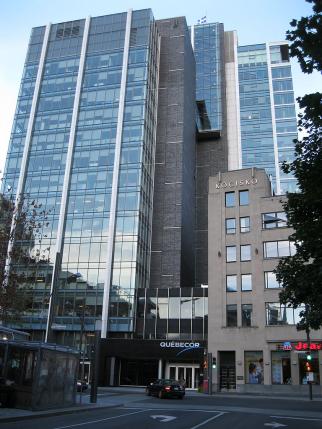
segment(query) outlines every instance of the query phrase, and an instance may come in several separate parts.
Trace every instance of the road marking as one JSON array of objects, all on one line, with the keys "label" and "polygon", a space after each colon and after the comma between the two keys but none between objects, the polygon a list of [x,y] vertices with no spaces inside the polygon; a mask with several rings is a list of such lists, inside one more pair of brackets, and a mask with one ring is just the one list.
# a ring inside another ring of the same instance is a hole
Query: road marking
[{"label": "road marking", "polygon": [[225,414],[225,412],[222,412],[220,413],[215,416],[213,416],[213,417],[206,420],[195,426],[190,428],[191,429],[196,429],[200,427],[217,418]]},{"label": "road marking", "polygon": [[297,420],[314,421],[322,421],[322,419],[316,418],[311,418],[299,417],[283,416],[270,416],[271,418],[282,419],[288,419]]},{"label": "road marking", "polygon": [[[194,409],[183,409],[175,408],[177,409],[169,408],[161,408],[157,407],[152,409],[150,406],[150,411],[157,411],[155,410],[162,411],[168,411],[185,412],[183,413],[189,412],[193,412],[208,413],[212,414],[217,413],[228,413],[228,411],[214,410]],[[138,407],[134,407],[126,406],[128,407],[123,407],[123,409],[127,409],[129,410],[134,409],[138,409]]]},{"label": "road marking", "polygon": [[127,416],[145,412],[148,411],[152,411],[150,410],[142,410],[131,413],[123,414],[121,415],[110,417],[102,419],[94,420],[71,425],[56,427],[52,429],[64,429],[82,426],[90,424],[97,423],[105,421],[119,418]]},{"label": "road marking", "polygon": [[274,422],[270,422],[272,423],[265,423],[264,426],[270,426],[274,428],[274,429],[277,428],[282,427],[286,427],[286,425],[280,423]]},{"label": "road marking", "polygon": [[151,415],[150,417],[153,419],[157,420],[161,422],[169,422],[176,419],[177,417],[172,416],[160,415]]}]

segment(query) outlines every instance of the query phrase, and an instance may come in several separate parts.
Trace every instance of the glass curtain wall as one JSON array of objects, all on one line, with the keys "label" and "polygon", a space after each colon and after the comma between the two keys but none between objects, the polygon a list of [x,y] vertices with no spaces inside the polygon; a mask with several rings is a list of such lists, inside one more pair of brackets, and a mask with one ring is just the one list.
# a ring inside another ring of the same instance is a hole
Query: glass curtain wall
[{"label": "glass curtain wall", "polygon": [[273,130],[271,110],[270,93],[266,47],[265,43],[257,45],[242,46],[238,47],[239,79],[240,105],[241,140],[242,148],[242,167],[246,168],[254,166],[266,169],[267,174],[272,175],[274,182],[276,177],[274,151]]},{"label": "glass curtain wall", "polygon": [[222,52],[221,48],[223,39],[224,29],[223,24],[219,23],[196,25],[193,27],[194,35],[194,50],[196,62],[196,100],[205,100],[206,112],[210,122],[210,129],[222,130],[222,94],[221,94],[223,70],[222,69]]},{"label": "glass curtain wall", "polygon": [[[29,257],[23,261],[13,261],[19,264],[18,270],[25,274],[25,285],[28,289],[26,300],[27,305],[22,325],[24,329],[44,330],[46,326],[50,288],[51,284],[58,222],[60,207],[72,113],[84,24],[84,20],[54,25],[51,26],[47,50],[40,87],[34,122],[29,155],[26,171],[26,179],[23,192],[24,196],[24,204],[29,210],[26,216],[31,216],[34,209],[40,214],[43,210],[47,214],[41,226],[37,225],[28,238],[21,243],[16,243],[24,248],[23,254]],[[17,108],[17,122],[14,127],[9,158],[20,158],[24,143],[30,110],[36,76],[44,35],[45,27],[33,28]],[[10,181],[15,179],[14,190],[19,172],[17,161],[14,179],[10,174],[10,166],[6,172],[6,180]],[[32,257],[36,261],[41,258],[44,260],[35,264],[28,258]],[[19,144],[16,135],[18,128],[20,133]],[[22,117],[20,104],[22,102],[24,119]],[[12,163],[9,159],[8,167]]]},{"label": "glass curtain wall", "polygon": [[[288,48],[288,44],[283,45],[274,45],[270,46],[271,69],[273,90],[276,125],[276,129],[279,167],[285,161],[292,161],[294,158],[294,145],[293,140],[297,138],[297,123],[294,99],[294,95],[291,70],[288,55],[286,57],[282,55],[282,47]],[[281,193],[297,191],[297,183],[295,179],[292,175],[284,173],[280,167],[280,175]]]}]

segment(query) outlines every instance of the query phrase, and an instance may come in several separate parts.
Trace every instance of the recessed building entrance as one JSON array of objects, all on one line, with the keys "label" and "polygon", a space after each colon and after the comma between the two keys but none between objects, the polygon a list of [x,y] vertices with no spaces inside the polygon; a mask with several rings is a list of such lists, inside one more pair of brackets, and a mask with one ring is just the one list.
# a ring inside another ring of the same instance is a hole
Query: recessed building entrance
[{"label": "recessed building entrance", "polygon": [[184,380],[186,389],[197,389],[199,385],[200,373],[200,366],[196,364],[168,364],[166,372],[166,377],[172,379],[180,380]]}]

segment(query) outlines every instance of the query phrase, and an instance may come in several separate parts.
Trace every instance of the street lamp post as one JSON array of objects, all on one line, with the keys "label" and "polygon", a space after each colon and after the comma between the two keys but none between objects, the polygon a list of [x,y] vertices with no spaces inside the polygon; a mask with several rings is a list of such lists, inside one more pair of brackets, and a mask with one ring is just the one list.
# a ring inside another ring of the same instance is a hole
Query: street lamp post
[{"label": "street lamp post", "polygon": [[95,325],[95,337],[92,358],[92,378],[91,382],[90,401],[92,403],[97,403],[98,378],[99,366],[100,344],[101,324],[101,320],[96,320]]}]

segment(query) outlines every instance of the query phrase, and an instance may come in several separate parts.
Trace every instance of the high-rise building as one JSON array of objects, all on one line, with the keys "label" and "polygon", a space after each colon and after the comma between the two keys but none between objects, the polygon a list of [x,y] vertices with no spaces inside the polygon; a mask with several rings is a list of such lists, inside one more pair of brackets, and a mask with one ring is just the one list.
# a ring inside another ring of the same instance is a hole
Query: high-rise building
[{"label": "high-rise building", "polygon": [[293,140],[297,138],[297,126],[291,68],[287,42],[276,42],[272,43],[242,46],[238,47],[239,88],[240,102],[240,119],[242,154],[242,168],[257,166],[265,169],[272,178],[275,193],[282,194],[287,191],[294,192],[297,186],[295,178],[284,173],[281,168],[281,162],[290,161],[294,158],[294,145]]},{"label": "high-rise building", "polygon": [[[47,212],[46,221],[36,233],[40,240],[26,240],[22,245],[33,255],[44,255],[44,260],[34,266],[26,265],[24,261],[10,260],[13,267],[25,274],[28,307],[21,321],[23,329],[31,332],[33,339],[44,339],[89,350],[95,328],[101,330],[101,384],[145,384],[148,379],[163,376],[186,379],[188,388],[197,388],[200,382],[200,367],[206,347],[208,323],[208,179],[219,172],[241,168],[242,163],[257,162],[256,153],[265,152],[266,143],[251,133],[251,143],[246,139],[244,94],[255,89],[246,87],[244,72],[253,65],[241,65],[242,49],[237,55],[237,36],[235,31],[225,32],[222,23],[195,25],[189,29],[184,16],[155,21],[150,8],[38,27],[32,30],[9,147],[3,189],[36,204]],[[270,48],[269,76],[263,84],[255,79],[253,85],[265,93],[266,111],[271,111],[268,140],[281,159],[290,153],[290,135],[286,108],[292,94],[289,89],[289,64],[280,64],[276,46]],[[268,169],[278,184],[275,161],[259,164]],[[256,145],[256,151],[246,149]]]}]

